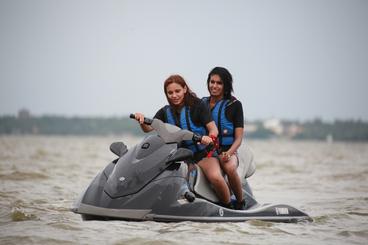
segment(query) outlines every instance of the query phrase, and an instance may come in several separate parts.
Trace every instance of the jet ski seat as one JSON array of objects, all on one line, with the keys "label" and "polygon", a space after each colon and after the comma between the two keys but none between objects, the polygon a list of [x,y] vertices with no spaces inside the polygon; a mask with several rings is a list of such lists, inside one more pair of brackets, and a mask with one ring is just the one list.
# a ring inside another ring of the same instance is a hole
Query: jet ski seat
[{"label": "jet ski seat", "polygon": [[[256,167],[255,165],[253,152],[251,150],[248,146],[242,146],[238,149],[239,165],[237,171],[243,183],[247,177],[248,178],[254,174]],[[208,200],[219,204],[219,200],[214,190],[199,166],[197,166],[197,174],[195,183],[193,187],[195,193]]]}]

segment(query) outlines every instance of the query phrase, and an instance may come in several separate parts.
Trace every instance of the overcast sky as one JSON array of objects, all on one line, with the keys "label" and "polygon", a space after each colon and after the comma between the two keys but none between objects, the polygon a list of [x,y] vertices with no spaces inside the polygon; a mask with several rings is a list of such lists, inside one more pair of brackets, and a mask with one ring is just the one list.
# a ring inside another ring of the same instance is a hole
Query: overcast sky
[{"label": "overcast sky", "polygon": [[368,0],[302,0],[206,1],[188,0],[184,1],[162,0],[132,1],[24,0],[0,0],[0,115],[15,115],[20,108],[27,108],[35,115],[51,114],[71,116],[122,116],[139,111],[151,116],[167,102],[163,92],[163,82],[169,75],[177,73],[183,76],[199,97],[207,95],[206,80],[208,72],[215,66],[225,66],[233,74],[235,95],[243,104],[246,119],[252,120],[256,119],[277,118],[305,120],[318,117],[326,120],[343,119],[368,119]]}]

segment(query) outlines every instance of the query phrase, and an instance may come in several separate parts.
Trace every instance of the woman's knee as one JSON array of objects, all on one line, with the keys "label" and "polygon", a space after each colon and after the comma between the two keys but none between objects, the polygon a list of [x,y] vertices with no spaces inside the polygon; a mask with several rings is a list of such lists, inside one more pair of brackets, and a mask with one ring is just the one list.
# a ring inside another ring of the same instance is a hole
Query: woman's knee
[{"label": "woman's knee", "polygon": [[218,170],[207,168],[209,169],[205,169],[204,172],[207,178],[211,183],[216,182],[218,182],[222,179],[219,177],[222,177],[219,171]]},{"label": "woman's knee", "polygon": [[237,169],[237,164],[235,162],[231,161],[228,162],[222,165],[222,168],[226,175],[232,175],[236,173]]},{"label": "woman's knee", "polygon": [[216,169],[207,169],[207,173],[206,171],[205,174],[207,178],[211,184],[220,184],[225,181],[221,173],[220,168]]}]

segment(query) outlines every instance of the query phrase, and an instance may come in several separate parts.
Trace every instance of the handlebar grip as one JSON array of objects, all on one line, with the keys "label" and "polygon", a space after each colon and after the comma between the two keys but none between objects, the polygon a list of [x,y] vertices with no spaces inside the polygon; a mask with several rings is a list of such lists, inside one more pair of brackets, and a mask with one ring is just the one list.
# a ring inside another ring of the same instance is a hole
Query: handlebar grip
[{"label": "handlebar grip", "polygon": [[148,118],[144,118],[144,124],[151,125],[153,121],[153,120]]},{"label": "handlebar grip", "polygon": [[[154,120],[145,117],[144,120],[144,122],[142,123],[149,125],[151,125],[153,121]],[[130,114],[130,116],[128,116],[132,119],[135,119],[135,114]]]},{"label": "handlebar grip", "polygon": [[193,136],[193,138],[192,138],[194,142],[201,142],[202,138],[202,136],[194,133]]}]

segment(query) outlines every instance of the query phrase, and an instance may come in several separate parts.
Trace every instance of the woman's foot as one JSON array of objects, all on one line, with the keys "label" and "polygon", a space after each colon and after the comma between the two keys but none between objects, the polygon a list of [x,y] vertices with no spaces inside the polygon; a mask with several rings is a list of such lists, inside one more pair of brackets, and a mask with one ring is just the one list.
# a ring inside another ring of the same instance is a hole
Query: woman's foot
[{"label": "woman's foot", "polygon": [[235,209],[235,208],[232,202],[228,202],[230,203],[225,204],[227,203],[220,203],[220,205],[226,208],[231,209]]},{"label": "woman's foot", "polygon": [[235,204],[235,209],[238,210],[245,210],[245,199],[244,199],[240,202],[237,201]]}]

